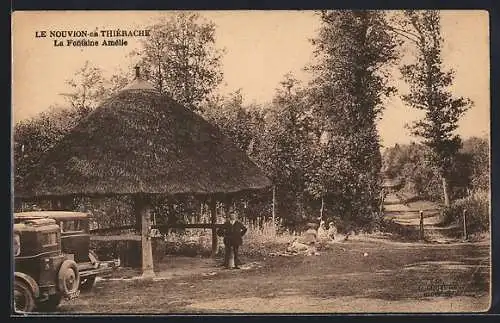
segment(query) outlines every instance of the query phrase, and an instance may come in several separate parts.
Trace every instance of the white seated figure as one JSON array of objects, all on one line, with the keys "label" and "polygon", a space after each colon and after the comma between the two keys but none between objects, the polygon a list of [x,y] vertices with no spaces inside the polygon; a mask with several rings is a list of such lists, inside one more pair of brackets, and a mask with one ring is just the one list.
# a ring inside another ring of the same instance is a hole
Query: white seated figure
[{"label": "white seated figure", "polygon": [[329,228],[327,232],[330,239],[335,240],[335,237],[337,234],[338,233],[336,228],[333,222],[329,222]]}]

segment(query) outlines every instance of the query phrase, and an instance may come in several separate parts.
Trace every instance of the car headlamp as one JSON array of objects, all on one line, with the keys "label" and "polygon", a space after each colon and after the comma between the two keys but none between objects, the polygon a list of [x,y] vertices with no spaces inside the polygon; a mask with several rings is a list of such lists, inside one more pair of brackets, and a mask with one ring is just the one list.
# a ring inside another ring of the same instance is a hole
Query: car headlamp
[{"label": "car headlamp", "polygon": [[14,255],[16,256],[20,255],[21,249],[21,245],[20,238],[19,234],[14,234],[13,241],[13,247]]}]

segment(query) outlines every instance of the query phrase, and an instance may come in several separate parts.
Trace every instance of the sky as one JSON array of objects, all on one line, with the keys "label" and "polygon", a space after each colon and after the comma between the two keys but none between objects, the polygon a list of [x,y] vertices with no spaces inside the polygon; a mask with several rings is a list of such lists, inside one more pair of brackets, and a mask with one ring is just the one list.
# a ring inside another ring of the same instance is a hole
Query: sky
[{"label": "sky", "polygon": [[[33,116],[55,104],[64,102],[61,93],[68,93],[68,87],[64,84],[86,60],[103,69],[108,76],[120,69],[130,69],[131,60],[126,55],[140,44],[138,38],[127,38],[128,46],[106,47],[55,47],[53,38],[34,37],[37,32],[59,30],[145,29],[161,15],[169,15],[165,12],[100,12],[96,11],[60,12],[15,12],[13,16],[13,64],[12,107],[14,123]],[[216,47],[225,49],[226,53],[222,60],[224,79],[220,92],[224,95],[241,88],[246,103],[265,103],[271,100],[284,75],[291,71],[298,78],[306,82],[310,76],[302,70],[313,58],[312,52],[313,48],[309,40],[315,36],[320,26],[319,18],[312,11],[203,11],[202,16],[216,23]],[[455,95],[468,97],[474,101],[474,107],[468,111],[461,121],[458,132],[462,137],[489,135],[490,129],[489,50],[488,16],[487,11],[442,11],[442,33],[444,38],[443,59],[447,67],[452,67],[457,73],[452,91]],[[384,114],[378,125],[383,146],[391,146],[397,143],[406,143],[417,139],[410,136],[405,124],[422,117],[420,113],[405,106],[397,96],[386,101]],[[399,73],[395,72],[392,81],[402,94],[407,88],[399,78]],[[408,61],[412,50],[409,46],[403,59]]]}]

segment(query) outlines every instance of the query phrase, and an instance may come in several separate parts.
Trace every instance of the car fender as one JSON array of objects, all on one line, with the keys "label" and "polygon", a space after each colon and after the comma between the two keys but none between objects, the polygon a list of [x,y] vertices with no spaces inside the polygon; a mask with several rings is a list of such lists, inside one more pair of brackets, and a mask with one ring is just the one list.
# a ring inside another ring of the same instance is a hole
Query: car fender
[{"label": "car fender", "polygon": [[20,272],[15,272],[14,274],[15,278],[19,279],[25,282],[32,289],[34,297],[37,298],[40,296],[40,292],[39,287],[35,280],[30,276],[24,273]]}]

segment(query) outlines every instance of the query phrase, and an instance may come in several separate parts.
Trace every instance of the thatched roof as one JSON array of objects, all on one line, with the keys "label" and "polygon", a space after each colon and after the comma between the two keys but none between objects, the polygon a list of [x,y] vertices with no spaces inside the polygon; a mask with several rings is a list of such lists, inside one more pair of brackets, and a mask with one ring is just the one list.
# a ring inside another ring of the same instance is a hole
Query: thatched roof
[{"label": "thatched roof", "polygon": [[214,126],[168,97],[160,95],[145,82],[139,79],[100,106],[78,125],[50,151],[41,160],[39,167],[31,172],[22,184],[16,182],[15,197],[111,194],[132,194],[136,193],[169,194],[191,193],[198,194],[227,193],[263,188],[271,185],[270,181],[253,162]]}]

